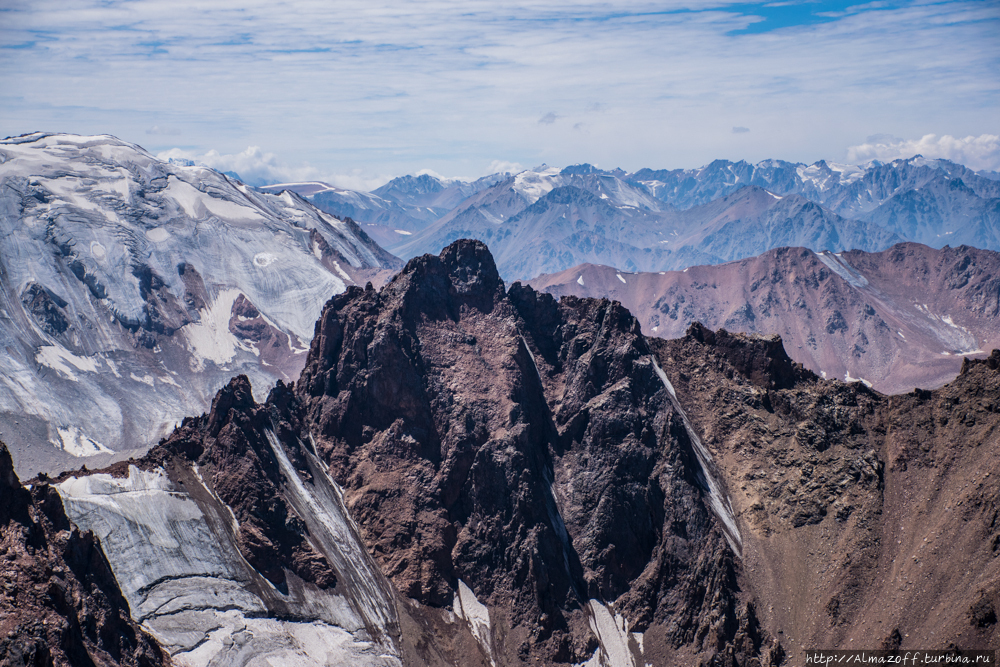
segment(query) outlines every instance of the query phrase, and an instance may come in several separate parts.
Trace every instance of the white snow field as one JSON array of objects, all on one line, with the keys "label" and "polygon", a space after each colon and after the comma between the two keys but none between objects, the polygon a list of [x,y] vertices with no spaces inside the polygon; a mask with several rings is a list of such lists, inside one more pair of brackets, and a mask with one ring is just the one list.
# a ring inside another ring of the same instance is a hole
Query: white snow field
[{"label": "white snow field", "polygon": [[131,465],[127,479],[100,474],[71,478],[57,485],[69,518],[82,529],[95,531],[133,615],[169,652],[175,664],[186,667],[263,665],[399,667],[398,630],[391,589],[365,552],[343,506],[336,484],[325,475],[316,475],[307,489],[275,440],[275,452],[282,461],[281,472],[296,499],[295,504],[309,526],[312,545],[335,567],[342,594],[320,589],[289,574],[287,594],[276,589],[244,560],[237,547],[235,517],[206,486],[195,468],[183,486],[172,483],[162,469],[145,472]]},{"label": "white snow field", "polygon": [[[383,268],[396,262],[354,225],[323,213],[294,193],[265,194],[210,169],[162,162],[137,146],[111,137],[37,133],[0,141],[0,438],[8,443],[21,476],[80,466],[79,457],[99,455],[89,465],[106,464],[111,452],[142,451],[172,429],[181,418],[206,411],[215,392],[237,373],[247,373],[260,400],[277,379],[295,380],[304,362],[315,322],[325,302],[351,282],[353,269]],[[239,315],[233,309],[248,301]]]}]

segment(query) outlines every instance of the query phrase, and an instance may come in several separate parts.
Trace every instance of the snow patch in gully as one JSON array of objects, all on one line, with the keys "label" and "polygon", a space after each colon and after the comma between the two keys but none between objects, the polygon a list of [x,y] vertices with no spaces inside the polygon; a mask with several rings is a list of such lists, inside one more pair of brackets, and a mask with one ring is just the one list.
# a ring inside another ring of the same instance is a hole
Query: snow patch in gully
[{"label": "snow patch in gully", "polygon": [[655,371],[667,390],[672,404],[680,416],[691,441],[700,467],[700,476],[704,483],[709,495],[710,506],[723,525],[723,532],[730,546],[738,557],[742,555],[742,538],[738,528],[729,497],[723,495],[722,487],[713,473],[714,465],[710,452],[704,446],[679,402],[673,387],[666,375],[655,359],[651,357]]}]

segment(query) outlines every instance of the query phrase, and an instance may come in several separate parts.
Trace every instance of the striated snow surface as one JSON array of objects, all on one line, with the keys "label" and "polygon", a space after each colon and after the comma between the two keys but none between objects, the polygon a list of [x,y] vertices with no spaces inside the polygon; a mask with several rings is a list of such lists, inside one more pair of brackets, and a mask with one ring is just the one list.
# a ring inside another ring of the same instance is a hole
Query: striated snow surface
[{"label": "striated snow surface", "polygon": [[513,190],[522,196],[530,205],[555,188],[565,184],[566,179],[561,176],[558,169],[544,166],[535,169],[521,172],[514,178]]},{"label": "striated snow surface", "polygon": [[[208,169],[162,162],[139,147],[110,137],[37,133],[0,141],[0,435],[10,446],[21,473],[75,467],[73,457],[149,446],[184,416],[205,411],[214,392],[238,372],[248,374],[260,399],[276,379],[295,379],[323,304],[352,281],[344,267],[380,267],[392,259],[354,226],[325,214],[291,192],[267,195]],[[288,337],[283,349],[264,349],[234,335],[231,309],[241,295],[257,309],[270,328]],[[71,441],[104,443],[100,448],[68,446],[62,431],[78,433]],[[317,235],[326,243],[321,253],[316,243]]]},{"label": "striated snow surface", "polygon": [[818,259],[835,273],[854,287],[860,288],[868,285],[868,281],[860,272],[855,269],[844,259],[840,253],[835,253],[828,251],[824,251],[819,253],[815,253]]},{"label": "striated snow surface", "polygon": [[629,631],[627,620],[620,614],[615,614],[604,604],[598,600],[592,599],[588,601],[589,623],[600,644],[591,659],[578,667],[644,667],[641,657],[643,652],[643,634]]},{"label": "striated snow surface", "polygon": [[280,468],[287,484],[295,488],[296,506],[309,505],[310,514],[304,516],[313,543],[337,569],[338,579],[348,584],[336,587],[350,597],[314,587],[289,574],[287,594],[277,590],[245,561],[237,548],[235,518],[201,480],[200,474],[188,475],[186,485],[174,484],[163,470],[142,471],[131,465],[127,479],[98,474],[69,479],[57,485],[69,518],[81,528],[97,534],[132,614],[168,651],[178,666],[290,665],[321,666],[347,665],[397,667],[401,664],[394,642],[395,611],[382,576],[370,567],[331,480],[319,477],[308,491],[285,458]]}]

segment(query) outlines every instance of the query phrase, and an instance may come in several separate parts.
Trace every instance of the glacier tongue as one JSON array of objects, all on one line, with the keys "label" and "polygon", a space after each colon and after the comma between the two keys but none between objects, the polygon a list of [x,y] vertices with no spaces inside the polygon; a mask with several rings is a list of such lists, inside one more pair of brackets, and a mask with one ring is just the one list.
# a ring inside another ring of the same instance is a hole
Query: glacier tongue
[{"label": "glacier tongue", "polygon": [[492,665],[496,666],[496,661],[492,642],[490,617],[488,608],[478,600],[474,593],[463,580],[458,579],[458,587],[454,598],[453,607],[456,615],[467,623],[473,635],[488,656]]},{"label": "glacier tongue", "polygon": [[[196,470],[174,470],[175,483],[162,468],[144,471],[130,465],[127,479],[102,473],[70,478],[56,485],[70,519],[84,530],[93,530],[98,537],[133,616],[169,651],[175,664],[191,666],[260,664],[397,666],[401,664],[395,644],[395,608],[380,574],[366,566],[367,557],[345,515],[327,479],[319,478],[310,492],[284,457],[281,468],[300,505],[311,508],[306,522],[314,532],[318,520],[328,532],[310,536],[350,585],[337,588],[361,597],[359,601],[306,583],[288,573],[288,594],[280,592],[250,566],[239,552],[231,513],[204,484]],[[280,444],[274,451],[282,459]]]},{"label": "glacier tongue", "polygon": [[576,667],[642,667],[645,663],[641,659],[643,651],[643,633],[629,632],[627,620],[621,614],[615,614],[603,603],[595,599],[588,600],[589,623],[592,630],[599,640],[599,647],[588,661]]}]

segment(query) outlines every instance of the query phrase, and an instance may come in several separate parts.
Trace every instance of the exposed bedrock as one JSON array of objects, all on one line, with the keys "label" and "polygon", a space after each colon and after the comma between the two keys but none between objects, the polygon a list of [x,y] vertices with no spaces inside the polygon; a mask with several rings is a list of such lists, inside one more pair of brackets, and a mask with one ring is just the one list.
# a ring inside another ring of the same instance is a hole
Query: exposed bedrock
[{"label": "exposed bedrock", "polygon": [[[436,256],[416,257],[381,291],[351,287],[325,304],[301,376],[293,385],[278,384],[263,403],[256,403],[244,376],[219,391],[208,414],[189,419],[142,460],[54,480],[72,521],[98,535],[134,617],[150,628],[179,664],[209,664],[203,656],[269,656],[278,659],[332,645],[314,664],[447,665],[589,664],[594,665],[694,664],[726,666],[797,664],[806,648],[986,648],[997,643],[1000,446],[1000,353],[966,363],[956,381],[940,389],[886,397],[860,384],[822,380],[789,359],[780,340],[691,327],[684,338],[670,341],[642,337],[636,319],[616,301],[564,297],[561,301],[517,283],[506,290],[487,248],[479,242],[458,241]],[[238,311],[252,322],[254,305],[245,302]]]}]

